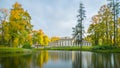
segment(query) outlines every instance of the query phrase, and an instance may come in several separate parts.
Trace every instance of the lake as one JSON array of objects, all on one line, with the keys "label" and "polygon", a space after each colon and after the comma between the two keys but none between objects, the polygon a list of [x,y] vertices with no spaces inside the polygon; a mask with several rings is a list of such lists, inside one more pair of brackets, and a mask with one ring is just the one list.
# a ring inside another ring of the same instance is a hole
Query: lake
[{"label": "lake", "polygon": [[0,68],[120,68],[120,54],[118,53],[96,53],[92,52],[80,51],[47,51],[41,50],[43,51],[39,51],[33,54],[0,54]]}]

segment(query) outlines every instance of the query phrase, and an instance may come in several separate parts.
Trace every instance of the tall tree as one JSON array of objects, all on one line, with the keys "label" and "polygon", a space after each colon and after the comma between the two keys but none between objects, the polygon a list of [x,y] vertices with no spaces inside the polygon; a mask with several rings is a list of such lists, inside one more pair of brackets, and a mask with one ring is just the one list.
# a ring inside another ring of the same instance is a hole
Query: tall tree
[{"label": "tall tree", "polygon": [[79,23],[74,27],[76,28],[73,28],[73,33],[74,31],[73,35],[73,39],[74,37],[78,44],[80,43],[82,48],[82,46],[83,32],[84,31],[83,28],[83,21],[85,18],[85,12],[84,8],[83,3],[80,3],[80,4],[79,13],[78,11],[79,15],[77,16],[78,20],[77,22]]},{"label": "tall tree", "polygon": [[[12,46],[16,45],[15,47],[17,47],[19,45],[21,45],[25,43],[26,41],[27,35],[30,34],[31,30],[32,30],[32,26],[30,22],[31,18],[28,12],[27,11],[23,11],[25,10],[21,7],[21,3],[20,5],[17,1],[13,6],[13,10],[12,8],[10,14],[9,19],[9,23],[8,21],[9,27],[8,26],[9,30],[8,34],[10,34],[10,39],[9,39],[11,47]],[[17,43],[18,45],[15,44]]]},{"label": "tall tree", "polygon": [[4,8],[0,9],[0,37],[2,37],[2,39],[0,39],[0,43],[1,42],[0,44],[2,44],[4,43],[4,28],[3,23],[6,22],[6,19],[8,15],[8,10]]},{"label": "tall tree", "polygon": [[112,12],[108,6],[109,5],[103,5],[100,9],[98,13],[100,19],[99,23],[102,23],[101,26],[102,24],[101,28],[102,26],[102,31],[101,32],[103,33],[102,40],[103,38],[102,42],[103,40],[102,44],[106,45],[110,45],[110,42],[108,42],[112,40],[112,32],[110,31],[113,31],[112,27],[113,28],[112,24],[113,26],[113,20],[112,19],[113,15]]},{"label": "tall tree", "polygon": [[113,15],[110,9],[107,5],[103,5],[100,9],[98,13],[98,15],[93,16],[92,19],[92,23],[89,28],[88,31],[88,32],[91,36],[92,40],[94,40],[93,46],[94,45],[109,45],[113,44],[111,43],[113,39],[112,40],[113,34],[113,20],[112,19]]},{"label": "tall tree", "polygon": [[111,8],[113,15],[113,19],[114,23],[113,21],[114,25],[114,46],[116,46],[118,34],[117,36],[118,32],[117,33],[118,28],[118,21],[119,9],[120,4],[119,0],[107,0],[110,1],[109,6]]}]

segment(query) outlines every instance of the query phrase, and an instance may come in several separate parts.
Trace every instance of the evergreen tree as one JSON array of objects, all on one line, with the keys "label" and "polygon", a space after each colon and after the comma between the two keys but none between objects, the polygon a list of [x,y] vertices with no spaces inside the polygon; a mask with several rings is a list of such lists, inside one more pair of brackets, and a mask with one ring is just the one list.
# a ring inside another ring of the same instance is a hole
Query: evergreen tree
[{"label": "evergreen tree", "polygon": [[77,19],[78,24],[74,27],[76,28],[73,28],[73,37],[75,40],[78,46],[80,43],[82,48],[83,35],[84,29],[83,30],[84,26],[83,28],[83,22],[85,18],[85,12],[84,7],[82,3],[80,3],[80,7],[78,13],[80,14],[77,16],[78,20]]}]

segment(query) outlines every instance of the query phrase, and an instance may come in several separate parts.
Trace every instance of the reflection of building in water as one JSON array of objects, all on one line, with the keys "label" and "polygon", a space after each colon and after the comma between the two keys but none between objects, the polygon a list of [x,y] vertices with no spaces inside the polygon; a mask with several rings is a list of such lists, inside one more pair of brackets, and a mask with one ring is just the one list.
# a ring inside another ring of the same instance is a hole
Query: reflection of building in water
[{"label": "reflection of building in water", "polygon": [[91,57],[92,53],[88,52],[82,52],[78,51],[80,52],[77,51],[73,53],[74,55],[74,60],[72,61],[73,65],[72,64],[73,68],[90,68],[91,64]]},{"label": "reflection of building in water", "polygon": [[[73,39],[69,37],[63,37],[59,40],[54,42],[49,43],[50,46],[80,46],[80,44],[74,42],[74,39]],[[92,44],[93,43],[83,40],[83,43],[82,41],[83,46],[91,46]]]},{"label": "reflection of building in water", "polygon": [[44,51],[40,51],[36,53],[36,54],[32,56],[31,68],[43,68],[43,65],[48,62],[49,58],[49,54],[48,51],[42,50]]},{"label": "reflection of building in water", "polygon": [[52,61],[56,61],[55,62],[59,60],[64,61],[71,61],[73,65],[72,64],[73,68],[83,68],[81,67],[85,68],[89,68],[91,64],[91,57],[92,53],[88,52],[72,51],[51,51],[50,50],[49,55]]},{"label": "reflection of building in water", "polygon": [[[49,55],[52,61],[53,60],[54,62],[54,59],[58,60],[66,61],[70,61],[72,58],[72,52],[70,51],[51,51],[50,50]],[[58,59],[56,59],[56,58],[57,58]]]},{"label": "reflection of building in water", "polygon": [[92,59],[91,66],[94,68],[98,68],[96,67],[103,68],[120,68],[120,62],[119,57],[120,59],[120,54],[116,54],[116,56],[114,52],[114,54],[108,53],[94,53],[93,55],[92,53],[91,61]]},{"label": "reflection of building in water", "polygon": [[72,61],[76,60],[75,59],[75,51],[72,51]]},{"label": "reflection of building in water", "polygon": [[120,68],[120,62],[119,58],[120,58],[119,55],[120,57],[120,54],[115,54],[117,55],[108,53],[107,54],[105,53],[98,53],[84,52],[74,52],[74,57],[75,55],[73,62],[73,66],[72,64],[73,68]]},{"label": "reflection of building in water", "polygon": [[51,60],[56,62],[57,60],[58,62],[59,57],[58,56],[58,52],[54,51],[50,51],[49,53],[49,57]]}]

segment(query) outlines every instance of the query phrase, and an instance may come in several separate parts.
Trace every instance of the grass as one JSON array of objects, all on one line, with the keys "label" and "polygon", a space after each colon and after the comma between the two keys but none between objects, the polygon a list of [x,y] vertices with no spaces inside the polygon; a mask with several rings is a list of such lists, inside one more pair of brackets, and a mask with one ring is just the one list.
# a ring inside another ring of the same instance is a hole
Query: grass
[{"label": "grass", "polygon": [[120,47],[111,46],[107,46],[103,45],[105,46],[93,46],[91,50],[91,51],[96,52],[102,52],[115,53],[120,53]]},{"label": "grass", "polygon": [[120,53],[120,48],[114,48],[116,49],[112,49],[100,50],[91,50],[94,52],[101,52],[114,53]]},{"label": "grass", "polygon": [[6,47],[0,47],[0,54],[9,54],[14,53],[12,54],[16,53],[20,54],[18,53],[33,53],[40,50],[56,50],[69,51],[84,51],[97,52],[102,52],[115,53],[120,53],[120,48],[119,47],[115,47],[103,46],[83,46],[81,50],[81,47],[77,46],[66,46],[62,47],[52,47],[38,48],[26,49],[22,48],[18,48]]},{"label": "grass", "polygon": [[[64,46],[62,47],[51,47],[39,48],[35,49],[38,50],[61,50],[74,51],[72,50],[77,51],[81,50],[81,47],[77,46]],[[85,46],[83,48],[82,46],[82,51],[90,51],[91,49],[90,45],[89,47]]]},{"label": "grass", "polygon": [[82,49],[80,47],[76,46],[65,46],[63,47],[53,47],[49,48],[51,47],[47,48],[49,47],[43,48],[38,48],[35,50],[57,50],[70,51],[84,51],[97,52],[102,52],[115,53],[120,53],[120,48],[118,47],[104,46],[83,46]]},{"label": "grass", "polygon": [[29,49],[18,48],[6,47],[0,47],[0,53],[3,53],[1,54],[6,53],[28,53],[33,52]]},{"label": "grass", "polygon": [[67,47],[63,46],[65,47],[51,47],[39,48],[37,49],[46,50],[80,50],[80,47]]}]

